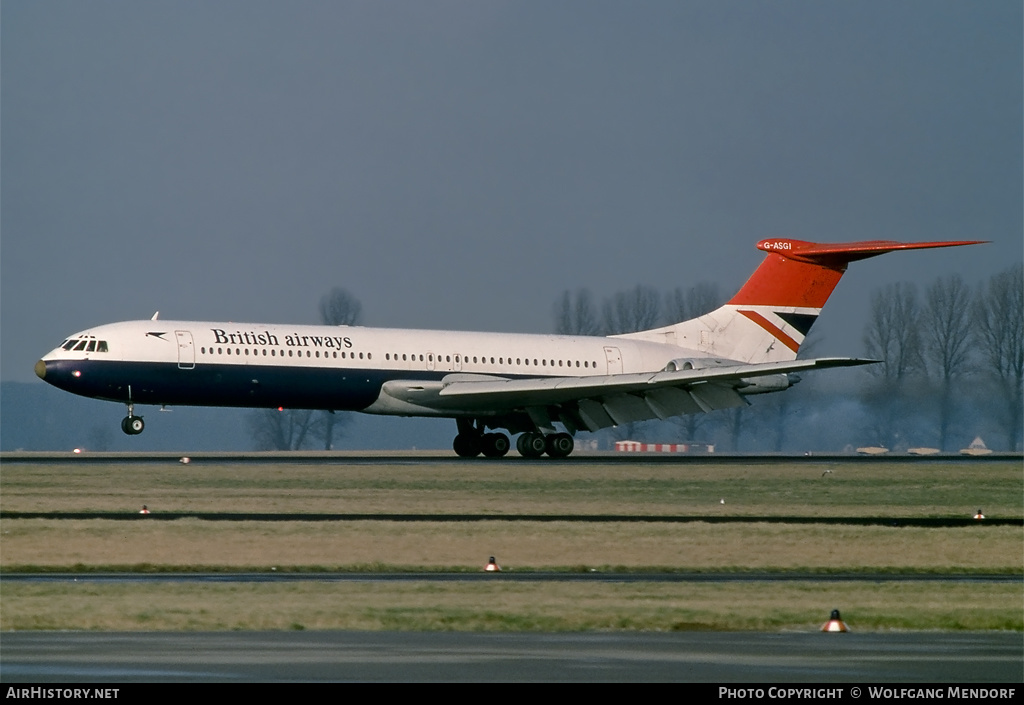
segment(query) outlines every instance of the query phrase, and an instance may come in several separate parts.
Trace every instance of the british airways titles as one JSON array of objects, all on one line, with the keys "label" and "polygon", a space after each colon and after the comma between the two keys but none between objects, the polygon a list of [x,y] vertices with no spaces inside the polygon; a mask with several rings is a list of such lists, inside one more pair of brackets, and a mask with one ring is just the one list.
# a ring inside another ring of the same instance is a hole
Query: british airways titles
[{"label": "british airways titles", "polygon": [[[246,332],[237,331],[230,334],[222,329],[211,329],[215,337],[215,342],[219,344],[276,346],[281,347],[278,336],[268,331],[258,333],[254,331]],[[320,347],[332,349],[353,348],[353,343],[350,337],[344,336],[315,336],[294,334],[296,335],[284,335],[284,347]]]}]

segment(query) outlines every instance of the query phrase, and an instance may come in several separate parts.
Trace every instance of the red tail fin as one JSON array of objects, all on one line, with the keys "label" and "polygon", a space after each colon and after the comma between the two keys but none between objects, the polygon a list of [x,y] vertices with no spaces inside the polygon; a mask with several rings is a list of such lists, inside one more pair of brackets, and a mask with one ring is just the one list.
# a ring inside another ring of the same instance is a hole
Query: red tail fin
[{"label": "red tail fin", "polygon": [[718,309],[698,318],[658,329],[622,336],[671,343],[700,353],[754,364],[794,359],[804,339],[850,262],[898,250],[922,249],[977,244],[982,241],[903,243],[891,241],[873,241],[833,244],[820,244],[788,239],[770,239],[758,242],[757,247],[769,255],[732,299]]},{"label": "red tail fin", "polygon": [[736,305],[762,305],[821,309],[824,305],[845,271],[848,263],[898,250],[922,249],[977,244],[983,241],[966,241],[907,243],[891,241],[871,241],[830,244],[821,244],[789,239],[767,239],[758,243],[757,248],[769,253],[768,257],[728,303]]}]

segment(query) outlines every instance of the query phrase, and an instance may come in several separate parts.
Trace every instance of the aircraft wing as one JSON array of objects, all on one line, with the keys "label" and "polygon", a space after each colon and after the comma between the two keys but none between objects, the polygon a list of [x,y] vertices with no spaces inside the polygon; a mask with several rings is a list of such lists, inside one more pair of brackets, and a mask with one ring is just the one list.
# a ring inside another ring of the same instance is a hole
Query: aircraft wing
[{"label": "aircraft wing", "polygon": [[[803,370],[864,365],[876,361],[854,358],[819,358],[760,364],[599,376],[510,379],[454,373],[437,383],[391,381],[384,384],[387,395],[435,408],[484,415],[506,415],[524,412],[538,428],[551,428],[554,421],[562,422],[569,430],[594,430],[625,423],[742,406],[747,403],[742,393],[746,389],[751,392],[761,384],[777,384],[776,389],[784,389],[790,383],[777,376]],[[763,385],[759,391],[769,391]]]}]

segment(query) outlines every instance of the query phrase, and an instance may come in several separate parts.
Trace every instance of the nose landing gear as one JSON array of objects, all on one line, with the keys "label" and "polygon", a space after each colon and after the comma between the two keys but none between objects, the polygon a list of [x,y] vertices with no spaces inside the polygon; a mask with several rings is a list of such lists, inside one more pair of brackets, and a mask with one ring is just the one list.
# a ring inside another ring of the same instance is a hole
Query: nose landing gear
[{"label": "nose landing gear", "polygon": [[143,432],[145,425],[143,417],[134,415],[134,404],[129,402],[127,406],[128,411],[128,415],[122,419],[121,426],[122,431],[128,435],[137,435]]}]

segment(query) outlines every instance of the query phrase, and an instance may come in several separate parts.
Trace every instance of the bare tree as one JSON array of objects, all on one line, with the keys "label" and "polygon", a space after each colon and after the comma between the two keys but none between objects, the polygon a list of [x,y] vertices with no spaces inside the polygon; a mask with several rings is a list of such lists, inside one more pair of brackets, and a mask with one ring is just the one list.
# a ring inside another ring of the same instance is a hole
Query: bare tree
[{"label": "bare tree", "polygon": [[978,348],[993,396],[1002,402],[999,417],[1000,424],[1005,430],[1008,449],[1015,450],[1020,447],[1022,418],[1022,396],[1024,392],[1024,266],[1019,264],[1001,273],[993,276],[977,295],[974,311]]},{"label": "bare tree", "polygon": [[634,332],[654,328],[660,322],[661,297],[657,290],[652,287],[644,285],[639,285],[626,292],[618,292],[603,304],[604,327],[608,335]]},{"label": "bare tree", "polygon": [[326,325],[358,325],[360,321],[362,308],[360,301],[346,290],[340,287],[335,287],[320,299],[319,308],[321,322]]},{"label": "bare tree", "polygon": [[[256,410],[249,415],[248,421],[256,447],[261,450],[295,450],[312,447],[316,442],[325,450],[332,450],[336,436],[353,420],[349,414],[332,411],[315,411],[299,409]],[[357,325],[361,318],[362,306],[358,299],[343,288],[335,287],[320,299],[319,308],[321,321],[326,325]]]},{"label": "bare tree", "polygon": [[945,278],[939,278],[928,288],[923,315],[923,353],[929,369],[929,375],[937,386],[939,421],[938,425],[939,447],[948,451],[950,430],[954,409],[954,382],[968,373],[971,348],[971,293],[958,274]]},{"label": "bare tree", "polygon": [[312,439],[312,430],[316,422],[315,412],[308,410],[265,409],[251,412],[247,418],[257,450],[298,450],[308,447]]},{"label": "bare tree", "polygon": [[716,283],[701,282],[685,290],[681,287],[677,287],[666,295],[665,314],[666,323],[674,323],[699,317],[721,306],[721,299],[718,287]]},{"label": "bare tree", "polygon": [[907,380],[924,370],[919,322],[920,316],[916,290],[911,283],[890,284],[873,293],[871,303],[871,315],[864,334],[864,343],[869,357],[879,360],[880,364],[868,366],[866,371],[876,379],[864,387],[863,400],[872,409],[870,428],[866,429],[871,435],[873,442],[889,447],[906,446],[912,426],[909,401],[906,397]]},{"label": "bare tree", "polygon": [[562,335],[600,335],[602,331],[597,316],[590,291],[585,288],[579,288],[573,295],[569,290],[565,290],[555,307],[555,333]]},{"label": "bare tree", "polygon": [[[360,301],[345,289],[336,287],[320,299],[320,313],[321,321],[326,325],[356,325],[360,322],[362,307]],[[324,450],[332,450],[335,436],[340,433],[352,420],[351,415],[330,411],[322,412],[313,432],[322,439]]]},{"label": "bare tree", "polygon": [[882,364],[867,366],[868,372],[890,382],[900,384],[913,374],[922,371],[924,367],[919,321],[920,316],[916,288],[910,283],[889,284],[872,294],[870,319],[864,334],[864,343],[869,356],[880,361]]}]

